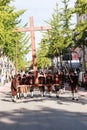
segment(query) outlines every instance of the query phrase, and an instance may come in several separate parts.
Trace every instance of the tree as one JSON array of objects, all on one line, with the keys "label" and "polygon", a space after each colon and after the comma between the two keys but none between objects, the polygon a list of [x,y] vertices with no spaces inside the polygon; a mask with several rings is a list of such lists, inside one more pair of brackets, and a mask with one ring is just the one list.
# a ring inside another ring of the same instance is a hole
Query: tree
[{"label": "tree", "polygon": [[72,35],[73,37],[72,29],[72,25],[74,24],[71,24],[72,12],[72,11],[68,6],[68,4],[69,0],[63,0],[62,2],[64,6],[64,7],[60,9],[58,8],[58,4],[56,4],[56,9],[55,9],[51,19],[50,19],[48,23],[49,23],[52,28],[49,32],[49,50],[48,55],[50,54],[57,57],[60,56],[60,60],[62,60],[61,58],[61,54],[65,53],[67,51],[67,47],[68,48],[73,44],[72,41]]},{"label": "tree", "polygon": [[[57,58],[59,55],[61,63],[62,63],[62,60],[61,55],[67,52],[67,48],[68,48],[73,44],[72,39],[73,36],[72,29],[73,31],[72,26],[74,24],[71,24],[72,13],[72,9],[69,8],[68,5],[69,0],[64,0],[62,1],[64,6],[64,7],[60,9],[59,8],[58,4],[56,4],[56,8],[55,8],[51,18],[46,22],[51,26],[52,29],[47,32],[49,33],[45,33],[47,34],[43,37],[46,47],[49,48],[46,50],[48,50],[46,54],[47,57],[52,59],[54,59],[52,58],[56,56]],[[43,50],[42,48],[39,53],[39,55],[41,55],[40,53],[42,53],[42,49]]]},{"label": "tree", "polygon": [[8,56],[10,60],[14,62],[15,64],[15,57],[16,53],[15,49],[16,47],[16,43],[17,41],[18,53],[17,55],[18,59],[19,66],[22,60],[22,62],[21,66],[18,67],[21,68],[23,66],[24,62],[24,58],[26,53],[28,53],[29,49],[29,45],[27,45],[27,42],[29,38],[23,33],[19,33],[15,34],[13,30],[19,26],[20,26],[21,21],[20,16],[27,10],[23,10],[15,11],[15,8],[11,6],[9,6],[11,1],[13,0],[1,0],[0,3],[0,47],[3,49],[4,55]]},{"label": "tree", "polygon": [[61,31],[61,25],[60,16],[61,18],[60,13],[58,8],[58,4],[56,4],[56,9],[54,9],[54,14],[53,12],[52,17],[48,22],[50,25],[52,29],[49,31],[49,39],[48,37],[49,41],[49,49],[48,56],[49,54],[52,55],[54,56],[52,57],[60,55],[61,47],[62,49],[63,45],[62,47],[60,42],[62,42]]},{"label": "tree", "polygon": [[39,68],[43,69],[48,67],[49,65],[50,67],[50,59],[47,57],[48,47],[45,40],[42,39],[40,43],[39,50],[38,48],[37,55],[37,61],[38,65],[37,63],[38,67]]},{"label": "tree", "polygon": [[[85,72],[86,70],[86,66],[85,62],[86,64],[85,57],[85,49],[87,46],[87,18],[86,20],[87,12],[87,1],[85,0],[86,1],[82,0],[77,0],[75,8],[74,7],[73,12],[77,14],[81,19],[79,22],[79,24],[78,22],[74,30],[75,31],[73,41],[74,39],[75,47],[78,47],[82,49],[83,53],[83,64]],[[82,17],[86,16],[85,17],[85,18]]]},{"label": "tree", "polygon": [[71,22],[72,16],[72,10],[73,9],[69,8],[68,4],[70,0],[63,0],[62,2],[64,6],[62,9],[61,13],[61,17],[62,29],[62,34],[61,32],[63,39],[63,43],[62,43],[64,46],[64,50],[71,46],[72,46],[73,42],[72,43],[73,31],[73,25],[75,25]]}]

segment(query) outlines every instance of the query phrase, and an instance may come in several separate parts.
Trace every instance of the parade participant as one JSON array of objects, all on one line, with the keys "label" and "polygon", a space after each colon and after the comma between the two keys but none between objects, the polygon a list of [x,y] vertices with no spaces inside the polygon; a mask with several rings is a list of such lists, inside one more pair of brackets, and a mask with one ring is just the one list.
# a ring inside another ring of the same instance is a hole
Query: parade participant
[{"label": "parade participant", "polygon": [[26,74],[24,74],[22,78],[22,91],[25,99],[27,96],[27,91],[28,93],[27,86],[27,81]]},{"label": "parade participant", "polygon": [[56,94],[57,99],[59,96],[59,77],[57,72],[55,75],[54,73],[54,78],[53,82]]},{"label": "parade participant", "polygon": [[38,77],[39,87],[41,94],[42,98],[44,96],[45,88],[45,78],[43,72],[41,72]]},{"label": "parade participant", "polygon": [[60,71],[59,78],[59,84],[61,91],[61,93],[64,93],[65,89],[64,84],[66,80],[66,76],[65,76],[63,71]]},{"label": "parade participant", "polygon": [[17,75],[18,80],[17,93],[17,98],[19,99],[21,95],[20,95],[22,91],[21,85],[22,83],[22,79],[20,74]]},{"label": "parade participant", "polygon": [[69,80],[70,78],[70,84],[72,95],[72,100],[76,100],[74,99],[78,100],[78,77],[73,70],[72,73],[71,71],[69,78],[70,76]]},{"label": "parade participant", "polygon": [[52,91],[53,79],[52,75],[49,71],[46,77],[46,86],[48,90],[49,94],[49,97],[53,96],[52,95]]},{"label": "parade participant", "polygon": [[28,81],[29,86],[31,95],[31,99],[33,97],[34,87],[35,84],[34,79],[34,74],[31,72],[29,72]]},{"label": "parade participant", "polygon": [[18,81],[17,75],[15,75],[12,79],[11,83],[11,87],[12,99],[13,102],[16,102],[17,95],[17,91]]}]

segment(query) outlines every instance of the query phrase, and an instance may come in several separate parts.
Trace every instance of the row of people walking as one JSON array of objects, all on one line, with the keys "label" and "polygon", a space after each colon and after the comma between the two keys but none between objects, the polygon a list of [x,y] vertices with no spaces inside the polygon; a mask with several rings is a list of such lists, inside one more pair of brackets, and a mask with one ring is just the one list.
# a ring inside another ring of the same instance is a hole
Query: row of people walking
[{"label": "row of people walking", "polygon": [[[42,97],[45,96],[45,95],[46,88],[49,94],[49,97],[53,96],[52,95],[53,86],[54,88],[56,97],[59,98],[60,90],[64,91],[62,90],[64,90],[64,85],[66,81],[66,76],[62,70],[60,73],[57,73],[53,74],[49,72],[46,74],[45,74],[42,72],[38,73],[38,86],[37,86],[39,89],[40,93]],[[35,80],[34,75],[32,72],[28,73],[28,75],[24,74],[23,73],[23,77],[21,74],[15,75],[12,79],[11,84],[12,100],[12,101],[16,101],[16,99],[21,97],[21,94],[23,94],[24,98],[26,98],[29,91],[30,91],[31,97],[33,97],[34,93],[34,88],[36,87],[35,84]],[[68,73],[69,83],[69,84],[71,88],[72,96],[72,100],[74,100],[74,99],[75,94],[77,99],[78,99],[78,95],[76,95],[78,91],[77,88],[78,80],[78,76],[72,71],[69,75]]]}]

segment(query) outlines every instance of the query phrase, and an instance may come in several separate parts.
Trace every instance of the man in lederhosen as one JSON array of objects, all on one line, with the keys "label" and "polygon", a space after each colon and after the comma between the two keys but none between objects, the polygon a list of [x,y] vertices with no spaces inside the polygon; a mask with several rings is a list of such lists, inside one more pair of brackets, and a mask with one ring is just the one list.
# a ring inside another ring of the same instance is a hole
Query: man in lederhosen
[{"label": "man in lederhosen", "polygon": [[22,84],[21,82],[22,86],[22,91],[25,99],[27,96],[27,91],[28,93],[27,85],[27,81],[26,74],[24,74],[22,78]]},{"label": "man in lederhosen", "polygon": [[43,73],[44,72],[40,72],[38,77],[39,87],[41,94],[42,98],[44,96],[45,88],[45,77]]},{"label": "man in lederhosen", "polygon": [[54,77],[53,82],[56,94],[57,99],[59,96],[59,76],[57,72],[55,75],[54,73]]},{"label": "man in lederhosen", "polygon": [[46,86],[48,90],[49,94],[49,97],[53,96],[52,95],[52,91],[53,79],[52,75],[49,71],[46,77]]},{"label": "man in lederhosen", "polygon": [[15,75],[12,79],[11,83],[11,87],[12,99],[13,102],[16,102],[17,95],[17,91],[18,81],[17,75]]},{"label": "man in lederhosen", "polygon": [[65,88],[64,84],[66,81],[66,77],[63,71],[61,69],[59,76],[59,84],[61,91],[62,94],[65,90]]},{"label": "man in lederhosen", "polygon": [[70,79],[69,77],[70,81],[70,85],[72,94],[72,100],[76,100],[74,99],[78,100],[78,77],[73,70],[70,74]]},{"label": "man in lederhosen", "polygon": [[28,79],[27,78],[28,82],[28,83],[31,95],[31,99],[33,97],[34,87],[35,83],[34,74],[31,72],[29,72],[29,76],[27,77]]},{"label": "man in lederhosen", "polygon": [[17,98],[19,99],[21,96],[21,89],[22,91],[21,87],[22,81],[21,74],[18,74],[17,76],[18,80],[17,93]]}]

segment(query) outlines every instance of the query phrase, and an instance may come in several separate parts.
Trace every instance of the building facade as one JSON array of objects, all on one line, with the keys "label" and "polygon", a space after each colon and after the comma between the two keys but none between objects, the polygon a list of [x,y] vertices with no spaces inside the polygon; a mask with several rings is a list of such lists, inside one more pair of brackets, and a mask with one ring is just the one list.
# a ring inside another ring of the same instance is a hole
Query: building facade
[{"label": "building facade", "polygon": [[7,81],[8,83],[11,78],[15,73],[15,69],[14,64],[10,61],[8,57],[4,56],[1,56],[0,59],[0,85],[4,85]]}]

